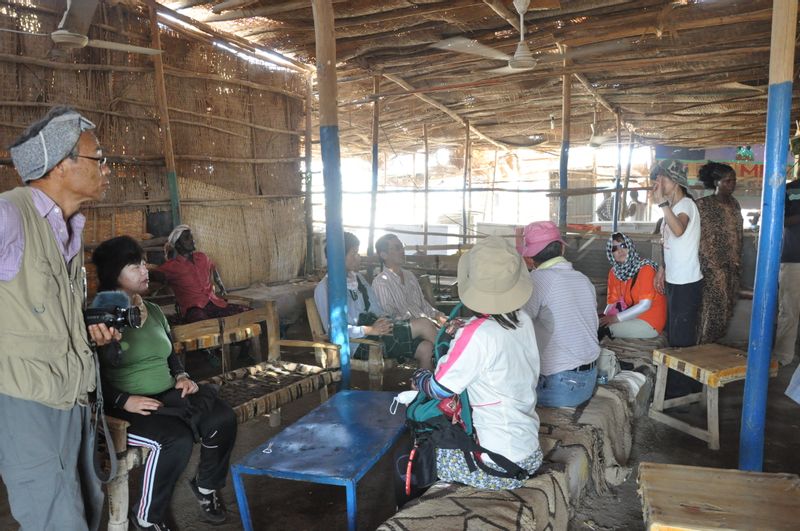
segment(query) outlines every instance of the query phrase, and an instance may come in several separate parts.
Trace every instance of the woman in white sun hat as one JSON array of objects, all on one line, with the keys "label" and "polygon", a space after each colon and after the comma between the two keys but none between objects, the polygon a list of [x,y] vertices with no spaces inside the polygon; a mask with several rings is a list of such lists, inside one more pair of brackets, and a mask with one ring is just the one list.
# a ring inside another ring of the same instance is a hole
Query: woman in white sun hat
[{"label": "woman in white sun hat", "polygon": [[[520,310],[531,295],[532,285],[525,263],[512,244],[499,237],[487,237],[460,258],[457,274],[460,298],[463,304],[477,314],[457,332],[446,355],[439,360],[435,372],[419,369],[412,378],[416,388],[431,398],[444,399],[468,390],[472,410],[473,424],[481,446],[507,458],[532,474],[538,469],[543,459],[538,439],[539,420],[536,412],[536,387],[539,375],[539,356],[533,324],[527,314]],[[470,472],[461,450],[437,448],[437,474],[440,480],[458,482],[485,489],[511,489],[521,487],[525,481],[519,479],[495,477],[478,469]],[[481,458],[488,466],[499,469],[485,453]]]}]

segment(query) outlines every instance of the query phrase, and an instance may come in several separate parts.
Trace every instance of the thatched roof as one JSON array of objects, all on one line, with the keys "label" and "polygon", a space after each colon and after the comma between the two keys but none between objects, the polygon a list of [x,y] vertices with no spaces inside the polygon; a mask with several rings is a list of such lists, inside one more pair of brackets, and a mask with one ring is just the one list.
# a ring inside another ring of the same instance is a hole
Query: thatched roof
[{"label": "thatched roof", "polygon": [[[491,73],[504,62],[430,47],[434,42],[460,35],[512,55],[519,37],[512,0],[333,0],[336,28],[342,149],[369,152],[374,75],[382,75],[380,89],[383,96],[380,120],[383,133],[396,150],[419,145],[423,123],[427,123],[436,143],[463,143],[463,126],[455,118],[467,120],[481,133],[496,140],[543,136],[551,147],[561,141],[562,74],[572,74],[572,143],[587,143],[596,114],[597,134],[613,136],[615,117],[609,109],[620,110],[626,141],[630,131],[647,142],[687,146],[736,145],[764,142],[772,2],[765,0],[533,0],[525,18],[526,40],[538,63],[534,70],[506,75]],[[315,59],[314,26],[310,0],[194,0],[160,2],[188,16],[313,64]],[[418,98],[424,96],[454,112],[454,117]],[[566,45],[567,56],[558,52]]]}]

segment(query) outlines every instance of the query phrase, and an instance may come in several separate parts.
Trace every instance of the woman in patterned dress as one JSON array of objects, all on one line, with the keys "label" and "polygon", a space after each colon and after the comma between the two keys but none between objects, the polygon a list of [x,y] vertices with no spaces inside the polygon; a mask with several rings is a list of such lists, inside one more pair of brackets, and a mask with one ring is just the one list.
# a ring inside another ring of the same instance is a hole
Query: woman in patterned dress
[{"label": "woman in patterned dress", "polygon": [[713,162],[709,162],[700,168],[698,178],[706,188],[715,192],[696,201],[701,220],[702,234],[699,251],[701,270],[704,278],[703,293],[698,325],[698,335],[699,343],[713,343],[725,335],[733,310],[739,288],[741,257],[743,233],[743,219],[740,205],[733,195],[736,185],[736,173],[730,165]]}]

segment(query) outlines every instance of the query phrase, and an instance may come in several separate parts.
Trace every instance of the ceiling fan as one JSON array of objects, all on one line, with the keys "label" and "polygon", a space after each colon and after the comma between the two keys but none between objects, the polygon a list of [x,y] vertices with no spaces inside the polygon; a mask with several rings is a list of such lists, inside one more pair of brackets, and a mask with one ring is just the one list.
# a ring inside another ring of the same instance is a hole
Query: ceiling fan
[{"label": "ceiling fan", "polygon": [[507,66],[488,71],[495,74],[511,74],[531,70],[536,67],[537,61],[533,56],[525,40],[524,16],[530,5],[530,0],[514,0],[513,4],[520,18],[520,38],[515,51],[512,56],[473,40],[460,37],[453,37],[433,44],[430,46],[439,49],[475,55],[491,59],[507,61]]},{"label": "ceiling fan", "polygon": [[57,29],[49,35],[58,50],[67,50],[87,47],[91,47],[149,55],[161,54],[161,50],[124,43],[103,40],[89,39],[87,35],[98,4],[100,0],[67,0],[67,7]]}]

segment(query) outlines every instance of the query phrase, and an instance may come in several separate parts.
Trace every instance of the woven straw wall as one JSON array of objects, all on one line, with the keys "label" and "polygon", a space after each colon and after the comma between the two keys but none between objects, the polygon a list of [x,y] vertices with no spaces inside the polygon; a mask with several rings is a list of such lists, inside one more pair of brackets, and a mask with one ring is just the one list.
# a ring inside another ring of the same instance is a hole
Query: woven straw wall
[{"label": "woven straw wall", "polygon": [[[296,221],[303,218],[303,206],[301,198],[255,198],[189,179],[179,179],[179,185],[182,196],[194,198],[182,206],[182,221],[190,225],[198,248],[210,256],[217,266],[227,288],[245,286],[255,279],[287,279],[296,277],[303,262],[306,236],[304,224]],[[209,198],[216,198],[215,202],[203,201]],[[263,227],[270,227],[271,231],[265,231]]]},{"label": "woven straw wall", "polygon": [[[177,175],[181,178],[182,221],[194,227],[201,248],[214,258],[228,286],[245,286],[257,281],[279,282],[295,277],[304,260],[305,234],[301,189],[300,152],[306,86],[304,77],[263,64],[253,64],[192,36],[162,26],[161,31],[165,81]],[[147,239],[146,214],[169,209],[169,196],[152,61],[145,56],[90,48],[58,53],[53,51],[50,37],[0,32],[0,192],[20,184],[5,148],[30,124],[58,104],[72,105],[96,123],[99,140],[111,162],[112,186],[102,203],[83,205],[87,220],[84,236],[86,243],[98,242],[115,235],[128,234],[139,239]],[[150,46],[149,22],[146,9],[135,10],[102,2],[95,16],[89,37]],[[41,0],[34,6],[0,4],[0,28],[47,34],[55,29],[65,5],[64,0]]]}]

